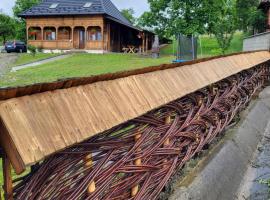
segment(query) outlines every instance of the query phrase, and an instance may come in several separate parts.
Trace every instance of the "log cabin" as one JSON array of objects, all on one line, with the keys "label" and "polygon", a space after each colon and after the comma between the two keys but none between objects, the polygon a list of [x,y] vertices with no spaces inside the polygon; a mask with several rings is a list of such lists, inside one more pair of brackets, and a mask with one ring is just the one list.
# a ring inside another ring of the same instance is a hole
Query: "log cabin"
[{"label": "log cabin", "polygon": [[260,9],[265,13],[267,17],[266,24],[266,31],[270,31],[270,0],[261,0],[259,7],[259,9]]},{"label": "log cabin", "polygon": [[121,52],[130,47],[135,51],[146,52],[144,51],[150,50],[154,39],[154,34],[150,32],[134,26],[127,20],[110,0],[43,0],[41,3],[31,8],[20,14],[20,16],[26,20],[27,38],[28,44],[44,50],[63,50],[69,51],[80,50],[99,53],[107,52]]}]

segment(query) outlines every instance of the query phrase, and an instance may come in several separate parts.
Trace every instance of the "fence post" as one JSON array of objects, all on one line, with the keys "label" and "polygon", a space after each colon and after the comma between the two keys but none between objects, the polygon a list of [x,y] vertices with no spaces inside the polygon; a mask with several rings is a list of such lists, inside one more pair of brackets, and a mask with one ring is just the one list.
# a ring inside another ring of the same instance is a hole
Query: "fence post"
[{"label": "fence post", "polygon": [[11,164],[9,159],[6,154],[7,153],[4,153],[3,158],[3,167],[4,183],[4,198],[7,200],[13,200],[13,186],[12,181],[11,168]]}]

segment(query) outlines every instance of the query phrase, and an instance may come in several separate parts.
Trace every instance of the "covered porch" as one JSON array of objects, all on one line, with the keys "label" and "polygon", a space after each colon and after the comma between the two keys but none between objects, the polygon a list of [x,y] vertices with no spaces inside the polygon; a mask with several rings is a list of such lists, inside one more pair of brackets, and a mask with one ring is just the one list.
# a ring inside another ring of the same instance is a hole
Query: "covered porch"
[{"label": "covered porch", "polygon": [[52,49],[67,50],[74,49],[97,50],[108,50],[106,47],[103,35],[103,28],[99,26],[86,26],[88,27],[80,26],[73,26],[75,27],[67,26],[61,26],[57,27],[53,26],[46,26],[42,27],[28,27],[27,32],[28,44],[35,46],[42,49]]},{"label": "covered porch", "polygon": [[77,26],[31,26],[27,27],[27,32],[28,44],[29,44],[41,49],[54,50],[92,50],[113,52],[134,53],[145,53],[152,48],[152,44],[154,39],[154,34],[121,24],[112,20],[107,19],[105,25]]}]

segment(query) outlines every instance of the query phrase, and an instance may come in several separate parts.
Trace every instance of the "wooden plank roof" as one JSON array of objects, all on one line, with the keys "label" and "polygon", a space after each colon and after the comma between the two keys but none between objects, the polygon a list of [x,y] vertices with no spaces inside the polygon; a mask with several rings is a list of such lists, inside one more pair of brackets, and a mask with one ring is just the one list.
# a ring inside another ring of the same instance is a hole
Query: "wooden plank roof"
[{"label": "wooden plank roof", "polygon": [[8,88],[0,90],[0,117],[1,121],[0,126],[0,139],[1,145],[7,153],[17,173],[22,172],[26,166],[31,165],[58,151],[75,144],[83,141],[97,134],[142,115],[149,111],[159,107],[195,91],[208,85],[214,83],[234,74],[270,60],[270,53],[266,51],[251,52],[212,59],[206,59],[184,64],[177,64],[165,65],[132,71],[86,78],[68,80],[44,84],[40,84],[18,88]]}]

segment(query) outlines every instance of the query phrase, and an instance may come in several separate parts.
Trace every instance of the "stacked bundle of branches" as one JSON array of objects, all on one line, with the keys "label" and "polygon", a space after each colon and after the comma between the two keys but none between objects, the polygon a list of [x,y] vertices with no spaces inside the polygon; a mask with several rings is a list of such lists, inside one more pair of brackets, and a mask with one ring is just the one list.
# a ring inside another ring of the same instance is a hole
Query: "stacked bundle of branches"
[{"label": "stacked bundle of branches", "polygon": [[56,154],[33,167],[30,173],[15,183],[14,195],[15,199],[64,199],[68,200],[81,199],[100,199],[104,200],[109,199],[141,199],[157,199],[161,191],[172,176],[207,145],[218,135],[222,134],[224,129],[232,123],[234,117],[247,106],[255,92],[263,87],[265,79],[270,77],[266,75],[268,68],[265,66],[258,66],[240,73],[161,107],[142,116],[89,139],[84,142]]}]

